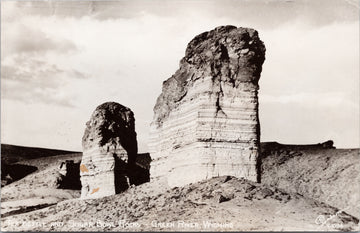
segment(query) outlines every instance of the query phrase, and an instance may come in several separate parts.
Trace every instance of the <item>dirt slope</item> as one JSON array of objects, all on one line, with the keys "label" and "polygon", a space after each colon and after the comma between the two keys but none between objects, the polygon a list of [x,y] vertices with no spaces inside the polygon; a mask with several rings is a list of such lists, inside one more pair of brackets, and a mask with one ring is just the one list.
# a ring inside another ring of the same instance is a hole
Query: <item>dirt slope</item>
[{"label": "dirt slope", "polygon": [[[21,164],[29,166],[37,166],[38,170],[22,179],[1,188],[1,231],[30,230],[77,231],[81,230],[104,231],[124,231],[133,230],[168,231],[197,230],[212,231],[216,230],[231,231],[269,231],[344,230],[359,230],[358,220],[347,213],[357,216],[358,210],[355,205],[359,203],[359,149],[346,150],[328,149],[318,149],[273,143],[263,144],[262,185],[241,179],[220,177],[179,188],[169,189],[159,181],[134,187],[119,195],[95,200],[78,200],[80,192],[76,190],[56,189],[57,168],[61,162],[68,159],[81,160],[81,153],[44,157],[22,161]],[[40,226],[35,224],[45,224]]]},{"label": "dirt slope", "polygon": [[263,144],[262,175],[262,183],[279,188],[290,193],[297,193],[317,200],[343,210],[352,215],[358,218],[360,217],[360,159],[359,149],[317,149],[287,145],[275,144]]},{"label": "dirt slope", "polygon": [[[91,231],[140,231],[157,231],[164,230],[169,231],[198,230],[209,231],[217,230],[224,231],[252,231],[313,230],[353,230],[357,229],[358,220],[348,215],[341,213],[336,216],[337,209],[331,207],[303,197],[299,195],[290,195],[279,190],[245,180],[231,177],[218,177],[210,180],[188,185],[184,187],[163,191],[160,184],[148,183],[132,188],[121,194],[94,200],[70,200],[61,202],[56,205],[28,213],[3,218],[1,226],[3,231],[15,230],[76,231],[86,230]],[[33,226],[23,226],[24,221],[32,222]]]},{"label": "dirt slope", "polygon": [[[37,160],[43,158],[61,155],[75,153],[79,152],[74,152],[62,150],[51,149],[30,147],[18,146],[5,144],[1,144],[1,185],[2,187],[11,183],[15,181],[19,180],[28,175],[39,169],[39,165],[37,164]],[[35,162],[31,165],[27,163],[28,160],[32,160]]]},{"label": "dirt slope", "polygon": [[17,214],[43,208],[50,205],[53,205],[61,201],[76,198],[80,196],[80,190],[57,189],[57,180],[59,177],[58,168],[61,162],[68,159],[79,160],[81,159],[81,153],[75,154],[61,155],[21,161],[22,164],[30,166],[36,166],[40,169],[19,180],[5,186],[1,188],[1,215],[2,217],[10,215]]}]

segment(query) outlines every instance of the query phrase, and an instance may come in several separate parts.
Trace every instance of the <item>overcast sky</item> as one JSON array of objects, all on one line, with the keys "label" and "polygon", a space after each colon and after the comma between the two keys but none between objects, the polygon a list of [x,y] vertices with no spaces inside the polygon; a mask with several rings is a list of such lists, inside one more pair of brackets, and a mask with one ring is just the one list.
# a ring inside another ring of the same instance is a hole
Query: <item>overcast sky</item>
[{"label": "overcast sky", "polygon": [[268,1],[252,0],[125,0],[116,2],[62,1],[31,2],[17,1],[1,1],[1,143],[75,150],[81,150],[81,139],[87,122],[96,106],[107,101],[114,101],[129,107],[134,111],[140,152],[146,152],[149,126],[153,116],[152,110],[157,97],[161,92],[162,82],[168,78],[178,69],[179,61],[184,55],[187,43],[196,35],[222,25],[231,25],[255,28],[266,45],[266,58],[261,76],[259,97],[260,105],[261,140],[285,143],[316,143],[332,139],[339,148],[359,147],[359,4],[357,0],[285,0]]}]

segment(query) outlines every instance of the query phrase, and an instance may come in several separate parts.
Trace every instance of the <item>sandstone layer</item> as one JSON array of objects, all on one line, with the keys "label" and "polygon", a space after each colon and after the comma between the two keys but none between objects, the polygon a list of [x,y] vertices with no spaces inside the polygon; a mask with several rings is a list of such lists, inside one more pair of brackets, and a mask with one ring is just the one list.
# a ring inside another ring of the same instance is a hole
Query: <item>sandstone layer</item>
[{"label": "sandstone layer", "polygon": [[265,57],[265,46],[259,38],[256,30],[247,28],[239,28],[232,26],[223,26],[196,36],[187,46],[185,57],[181,59],[179,68],[174,75],[163,83],[162,94],[158,97],[154,110],[154,118],[151,124],[149,150],[153,160],[150,169],[150,175],[153,180],[165,176],[170,186],[178,186],[217,176],[228,175],[246,178],[253,181],[258,179],[257,175],[260,129],[258,113],[258,82]]},{"label": "sandstone layer", "polygon": [[83,151],[83,155],[80,167],[81,182],[82,186],[81,193],[81,198],[93,198],[106,196],[115,194],[127,189],[131,181],[131,177],[128,172],[134,167],[137,153],[137,144],[135,128],[135,121],[133,112],[128,108],[114,102],[109,102],[98,106],[92,115],[90,120],[86,124],[86,129],[82,141]]}]

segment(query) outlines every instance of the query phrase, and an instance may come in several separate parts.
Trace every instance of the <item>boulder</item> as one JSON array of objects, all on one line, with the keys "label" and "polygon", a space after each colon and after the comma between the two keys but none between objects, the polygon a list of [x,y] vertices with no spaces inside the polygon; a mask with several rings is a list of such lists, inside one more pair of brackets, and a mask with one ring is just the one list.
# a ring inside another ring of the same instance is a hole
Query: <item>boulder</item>
[{"label": "boulder", "polygon": [[166,178],[170,186],[181,186],[186,184],[213,177],[227,175],[246,178],[254,181],[258,180],[258,162],[260,131],[258,112],[258,82],[265,57],[265,46],[258,36],[258,32],[253,29],[230,26],[222,26],[196,36],[186,47],[185,57],[181,59],[179,68],[172,77],[163,82],[162,92],[158,98],[154,108],[154,117],[151,125],[150,134],[149,151],[153,160],[151,165],[150,172],[151,179]]}]

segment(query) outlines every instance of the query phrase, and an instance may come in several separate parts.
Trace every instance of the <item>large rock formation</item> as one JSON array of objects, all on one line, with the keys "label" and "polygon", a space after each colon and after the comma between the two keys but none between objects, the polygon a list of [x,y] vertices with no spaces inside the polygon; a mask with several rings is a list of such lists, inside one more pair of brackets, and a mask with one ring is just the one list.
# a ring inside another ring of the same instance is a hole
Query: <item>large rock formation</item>
[{"label": "large rock formation", "polygon": [[230,175],[237,177],[243,177],[256,182],[258,161],[260,131],[258,113],[258,82],[264,61],[265,47],[259,38],[256,30],[231,26],[223,26],[196,36],[187,46],[185,57],[181,59],[179,68],[174,75],[163,83],[163,88],[154,108],[154,117],[151,127],[151,134],[149,146],[150,153],[153,160],[150,172],[152,179],[166,177],[170,186],[178,186],[215,176]]},{"label": "large rock formation", "polygon": [[81,182],[82,186],[81,193],[81,198],[90,198],[101,197],[116,194],[126,189],[132,182],[132,178],[129,171],[133,170],[135,164],[137,152],[137,144],[135,128],[135,121],[133,112],[128,108],[113,102],[109,102],[98,106],[92,115],[90,120],[86,124],[85,132],[82,140],[83,152],[82,160],[80,166]]}]

